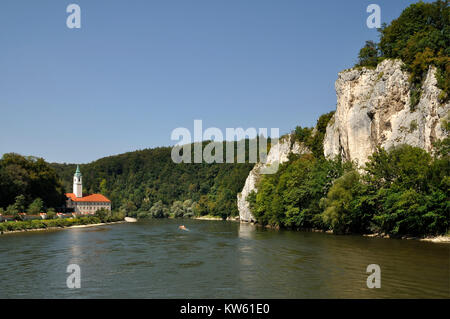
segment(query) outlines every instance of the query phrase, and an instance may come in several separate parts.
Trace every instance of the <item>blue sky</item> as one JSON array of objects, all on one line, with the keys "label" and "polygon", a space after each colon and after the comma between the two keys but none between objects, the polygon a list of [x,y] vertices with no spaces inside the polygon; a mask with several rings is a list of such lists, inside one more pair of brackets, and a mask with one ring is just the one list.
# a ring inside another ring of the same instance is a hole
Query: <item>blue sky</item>
[{"label": "blue sky", "polygon": [[[367,6],[373,2],[381,6],[382,22],[389,22],[398,16],[405,7],[417,1],[399,0],[324,0],[320,1],[266,0],[141,0],[35,0],[1,0],[0,8],[0,154],[11,152],[42,157],[51,162],[86,163],[105,156],[151,147],[173,145],[170,136],[173,129],[183,126],[193,131],[193,119],[202,119],[204,128],[251,127],[279,128],[283,134],[299,125],[312,126],[320,115],[335,109],[336,101],[334,85],[338,72],[352,66],[365,40],[378,40],[377,30],[366,28]],[[66,25],[66,8],[71,2],[81,6],[82,29],[68,29]]]}]

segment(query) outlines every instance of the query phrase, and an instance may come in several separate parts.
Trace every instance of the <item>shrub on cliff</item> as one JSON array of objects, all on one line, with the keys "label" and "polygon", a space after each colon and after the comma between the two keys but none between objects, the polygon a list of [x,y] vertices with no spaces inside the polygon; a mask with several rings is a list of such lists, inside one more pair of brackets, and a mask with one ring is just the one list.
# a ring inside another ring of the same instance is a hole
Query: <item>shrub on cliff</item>
[{"label": "shrub on cliff", "polygon": [[420,98],[421,84],[431,64],[438,68],[437,76],[438,84],[443,91],[441,100],[448,100],[450,93],[450,11],[447,0],[443,1],[439,0],[432,3],[419,2],[406,8],[397,19],[393,20],[390,25],[384,25],[379,29],[381,41],[377,44],[368,40],[359,53],[359,66],[366,66],[373,67],[384,58],[401,59],[405,64],[405,69],[410,72],[411,92],[411,103],[413,108]]},{"label": "shrub on cliff", "polygon": [[380,59],[380,53],[378,47],[378,46],[375,42],[371,41],[366,41],[366,43],[364,47],[360,50],[358,57],[358,62],[357,66],[362,67],[367,67],[372,68],[376,67]]},{"label": "shrub on cliff", "polygon": [[314,156],[318,158],[322,158],[324,153],[323,148],[323,141],[326,133],[326,129],[328,124],[334,115],[335,111],[334,111],[321,115],[318,120],[314,129],[306,127],[297,126],[296,128],[292,133],[295,141],[302,143],[312,152]]}]

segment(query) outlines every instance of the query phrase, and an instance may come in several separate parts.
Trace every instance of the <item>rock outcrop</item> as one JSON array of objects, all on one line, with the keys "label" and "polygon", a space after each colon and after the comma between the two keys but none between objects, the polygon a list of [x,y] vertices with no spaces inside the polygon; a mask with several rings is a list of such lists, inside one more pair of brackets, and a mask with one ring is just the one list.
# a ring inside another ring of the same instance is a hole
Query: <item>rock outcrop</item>
[{"label": "rock outcrop", "polygon": [[307,148],[297,142],[292,142],[292,135],[287,135],[286,137],[280,138],[279,142],[273,146],[271,148],[267,156],[266,163],[257,163],[249,174],[247,178],[242,192],[237,195],[237,204],[241,221],[247,222],[251,222],[255,221],[254,217],[252,214],[249,204],[246,199],[249,194],[253,191],[257,192],[257,183],[262,174],[267,174],[276,172],[278,165],[288,161],[289,157],[289,154],[300,154],[308,152]]},{"label": "rock outcrop", "polygon": [[404,144],[416,146],[431,152],[433,142],[444,137],[445,133],[441,126],[441,120],[449,116],[450,102],[444,105],[439,102],[439,95],[441,91],[436,85],[435,68],[431,67],[423,83],[421,97],[413,112],[410,107],[410,85],[408,81],[408,73],[402,70],[402,62],[398,60],[385,60],[374,69],[353,69],[341,72],[335,84],[337,96],[337,108],[334,116],[328,125],[324,141],[324,151],[326,158],[341,155],[343,159],[354,161],[359,165],[364,165],[378,146],[388,149],[395,145]]},{"label": "rock outcrop", "polygon": [[[437,87],[436,68],[430,67],[422,86],[422,93],[418,104],[412,109],[410,102],[410,85],[407,72],[402,70],[402,62],[398,60],[385,60],[378,65],[376,69],[351,69],[340,73],[335,84],[337,96],[337,108],[335,114],[328,124],[324,140],[324,154],[328,159],[340,155],[345,160],[353,161],[362,167],[367,161],[369,156],[379,147],[387,149],[400,144],[407,144],[432,151],[434,141],[444,138],[447,134],[441,125],[443,119],[448,120],[450,115],[450,103],[443,104],[438,100],[441,90]],[[257,191],[257,184],[263,170],[277,163],[287,162],[289,153],[305,153],[309,151],[297,143],[290,143],[293,136],[290,135],[270,150],[266,164],[257,163],[249,175],[242,191],[238,196],[237,202],[241,221],[252,222],[254,218],[246,198],[253,191]]]}]

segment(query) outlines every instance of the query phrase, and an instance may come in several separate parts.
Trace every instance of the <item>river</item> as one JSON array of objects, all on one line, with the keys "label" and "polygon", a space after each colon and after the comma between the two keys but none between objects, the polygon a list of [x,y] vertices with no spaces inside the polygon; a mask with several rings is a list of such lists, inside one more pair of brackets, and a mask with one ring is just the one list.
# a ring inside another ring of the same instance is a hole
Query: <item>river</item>
[{"label": "river", "polygon": [[[450,245],[408,240],[369,238],[358,236],[339,236],[321,233],[267,230],[236,222],[162,219],[142,222],[38,232],[17,233],[0,236],[0,298],[450,298]],[[381,288],[368,289],[366,282],[367,276],[366,267],[370,264],[378,264],[381,270]],[[80,266],[81,289],[68,289],[66,282],[69,275],[66,271],[69,264],[76,264]],[[190,231],[177,230],[182,222]]]}]

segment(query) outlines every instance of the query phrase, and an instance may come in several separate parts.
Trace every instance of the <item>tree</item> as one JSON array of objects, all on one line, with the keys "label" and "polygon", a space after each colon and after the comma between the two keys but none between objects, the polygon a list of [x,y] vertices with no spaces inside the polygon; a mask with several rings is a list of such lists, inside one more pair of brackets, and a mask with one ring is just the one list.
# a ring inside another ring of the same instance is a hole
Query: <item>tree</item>
[{"label": "tree", "polygon": [[131,216],[136,212],[137,208],[133,201],[127,200],[125,200],[119,210],[120,210],[121,213],[125,214],[125,216]]},{"label": "tree", "polygon": [[186,217],[190,218],[194,216],[194,208],[196,204],[195,202],[194,202],[190,199],[183,201],[183,209],[184,213],[183,216]]},{"label": "tree", "polygon": [[16,220],[20,219],[20,217],[19,213],[24,213],[25,211],[25,197],[24,195],[20,195],[16,197],[15,200],[14,204],[12,204],[8,206],[6,211],[7,215],[11,215]]},{"label": "tree", "polygon": [[49,208],[47,211],[47,217],[45,218],[50,219],[54,219],[56,216],[56,212],[54,208]]},{"label": "tree", "polygon": [[16,207],[16,205],[12,204],[8,206],[6,210],[6,214],[12,216],[15,220],[19,219],[19,211]]},{"label": "tree", "polygon": [[65,200],[63,188],[55,171],[42,158],[30,157],[26,157],[13,153],[6,153],[0,160],[0,207],[6,207],[14,203],[14,199],[21,194],[25,197],[23,208],[19,207],[21,212],[25,211],[26,204],[37,198],[41,198],[46,205],[52,207],[58,207],[63,205]]},{"label": "tree", "polygon": [[184,213],[183,204],[181,201],[174,201],[172,205],[170,210],[172,214],[173,214],[175,218],[178,218],[183,217]]},{"label": "tree", "polygon": [[358,55],[358,61],[359,59],[358,65],[361,66],[372,67],[376,67],[378,63],[379,59],[379,53],[376,42],[370,41],[366,41],[366,42],[365,46],[361,49]]},{"label": "tree", "polygon": [[28,214],[33,215],[37,215],[43,212],[44,207],[44,203],[43,202],[40,198],[36,198],[29,206],[27,212]]},{"label": "tree", "polygon": [[110,211],[104,208],[100,208],[102,209],[98,209],[95,213],[95,216],[99,218],[101,222],[106,222],[108,218],[110,215]]},{"label": "tree", "polygon": [[333,185],[328,192],[327,197],[322,200],[322,204],[325,209],[322,215],[324,223],[330,227],[336,233],[346,233],[365,230],[365,225],[360,225],[360,219],[356,216],[359,212],[356,208],[355,201],[358,195],[360,194],[362,186],[360,183],[360,174],[356,171],[350,171],[335,181]]},{"label": "tree", "polygon": [[402,145],[388,151],[380,149],[370,157],[370,161],[366,164],[364,180],[367,187],[366,197],[373,207],[373,226],[377,231],[397,236],[409,235],[416,236],[428,234],[434,235],[444,233],[448,231],[450,216],[450,205],[448,199],[450,195],[450,164],[449,155],[433,157],[422,149],[406,145]]},{"label": "tree", "polygon": [[107,186],[107,182],[106,179],[102,179],[99,186],[100,192],[103,194],[107,194],[108,190]]},{"label": "tree", "polygon": [[14,205],[17,210],[21,213],[25,212],[26,203],[26,199],[24,195],[20,195],[15,198],[15,201]]},{"label": "tree", "polygon": [[168,216],[169,214],[168,209],[163,205],[162,201],[159,201],[155,203],[150,210],[150,213],[153,218],[163,218]]}]

